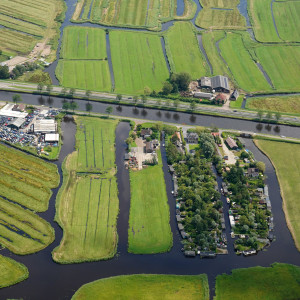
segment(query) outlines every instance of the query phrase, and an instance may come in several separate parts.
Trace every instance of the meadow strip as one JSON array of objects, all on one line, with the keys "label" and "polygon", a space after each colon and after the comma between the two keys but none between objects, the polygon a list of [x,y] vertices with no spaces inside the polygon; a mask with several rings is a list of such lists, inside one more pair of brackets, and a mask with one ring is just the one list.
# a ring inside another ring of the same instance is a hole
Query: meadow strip
[{"label": "meadow strip", "polygon": [[159,157],[159,164],[139,171],[130,171],[130,187],[131,193],[130,212],[128,234],[128,251],[137,254],[149,254],[169,251],[172,247],[173,239],[169,222],[170,218],[168,201],[162,166],[160,151],[158,151]]},{"label": "meadow strip", "polygon": [[0,255],[0,275],[1,273],[0,282],[0,288],[2,288],[10,286],[20,282],[28,278],[29,274],[28,269],[23,264],[19,263],[12,259],[4,256]]},{"label": "meadow strip", "polygon": [[255,143],[259,148],[262,151],[269,157],[276,171],[276,173],[280,186],[280,190],[283,201],[283,208],[288,226],[291,232],[297,248],[300,252],[300,223],[299,219],[300,211],[300,203],[299,199],[300,189],[300,145],[296,144],[261,140],[256,140]]},{"label": "meadow strip", "polygon": [[121,299],[125,300],[134,299],[143,299],[154,300],[158,299],[173,300],[209,300],[209,290],[207,276],[203,275],[147,275],[141,274],[139,275],[129,275],[117,276],[98,280],[84,285],[73,295],[72,300],[84,299],[89,300]]}]

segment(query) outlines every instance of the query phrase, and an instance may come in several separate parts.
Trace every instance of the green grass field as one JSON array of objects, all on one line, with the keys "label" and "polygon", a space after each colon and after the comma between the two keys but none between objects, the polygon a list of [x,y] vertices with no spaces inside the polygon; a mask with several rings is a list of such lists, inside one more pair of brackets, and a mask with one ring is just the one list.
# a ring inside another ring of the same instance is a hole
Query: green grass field
[{"label": "green grass field", "polygon": [[53,242],[54,238],[54,231],[50,224],[29,210],[25,210],[20,206],[12,203],[0,197],[0,244],[1,244],[16,254],[23,255],[34,253],[43,249]]},{"label": "green grass field", "polygon": [[28,0],[24,2],[16,0],[2,0],[0,10],[0,25],[6,27],[6,29],[2,28],[0,30],[0,49],[6,52],[14,54],[27,54],[40,39],[47,39],[47,43],[52,39],[57,39],[58,37],[56,17],[62,12],[63,8],[62,2],[58,0],[51,1],[41,0]]},{"label": "green grass field", "polygon": [[225,32],[223,31],[208,31],[203,33],[202,34],[202,38],[203,46],[207,54],[209,60],[213,68],[213,75],[225,75],[230,76],[230,75],[229,71],[219,55],[215,43],[225,36]]},{"label": "green grass field", "polygon": [[143,94],[146,87],[150,88],[152,90],[160,91],[163,85],[163,83],[169,76],[168,70],[161,46],[160,36],[149,34],[132,32],[114,31],[110,31],[110,37],[111,51],[114,75],[115,79],[115,92],[119,93],[138,94]]},{"label": "green grass field", "polygon": [[[161,27],[161,22],[169,20],[174,18],[176,13],[176,1],[172,0],[148,0],[141,0],[143,1],[131,0],[118,1],[116,0],[109,1],[103,0],[94,0],[96,1],[89,0],[85,1],[79,0],[74,13],[72,19],[76,21],[84,21],[89,20],[93,22],[108,25],[113,25],[121,27],[139,27],[157,30]],[[90,8],[92,13],[89,15]]]},{"label": "green grass field", "polygon": [[250,54],[245,47],[245,44],[243,43],[242,36],[239,34],[228,33],[225,39],[221,41],[219,45],[221,50],[221,53],[228,65],[234,77],[240,88],[246,91],[254,92],[255,91],[270,91],[271,88],[267,81],[262,73],[256,65],[252,58]]},{"label": "green grass field", "polygon": [[234,101],[230,101],[230,108],[241,108],[243,101],[244,96],[242,95],[240,95],[237,100]]},{"label": "green grass field", "polygon": [[10,286],[20,282],[28,278],[29,274],[28,270],[23,264],[19,263],[12,259],[4,256],[0,255],[0,275],[1,273],[0,282],[0,288],[2,288]]},{"label": "green grass field", "polygon": [[275,97],[269,96],[271,97],[251,98],[247,99],[247,101],[246,108],[250,109],[266,111],[270,111],[284,113],[290,113],[294,114],[296,113],[300,114],[300,96],[294,96],[293,95],[289,96]]},{"label": "green grass field", "polygon": [[271,9],[271,0],[252,0],[248,2],[248,7],[249,15],[253,28],[256,39],[261,42],[282,42],[280,38],[278,37],[273,21]]},{"label": "green grass field", "polygon": [[170,300],[209,300],[209,290],[207,276],[205,275],[147,275],[141,274],[139,275],[134,275],[116,276],[95,281],[84,285],[76,292],[72,298],[72,300],[90,300],[121,299],[125,300],[140,299],[155,300],[159,299]]},{"label": "green grass field", "polygon": [[190,22],[176,22],[173,26],[168,29],[164,36],[165,36],[166,49],[168,58],[172,72],[176,73],[185,72],[189,73],[192,77],[192,79],[197,79],[201,77],[209,74],[208,67],[203,56],[200,51],[198,43],[197,37]]},{"label": "green grass field", "polygon": [[30,155],[28,155],[18,150],[1,145],[0,146],[0,170],[1,174],[0,181],[0,195],[29,208],[33,210],[41,212],[47,210],[48,206],[48,202],[52,194],[51,188],[57,187],[59,183],[59,177],[56,165],[49,163]]},{"label": "green grass field", "polygon": [[159,151],[159,164],[155,166],[151,166],[143,170],[130,172],[130,180],[131,198],[129,224],[128,235],[128,251],[137,254],[149,254],[169,251],[172,246],[172,234],[169,222],[170,219],[168,202],[161,159]]},{"label": "green grass field", "polygon": [[254,267],[242,269],[233,269],[231,275],[218,275],[216,279],[216,295],[213,300],[238,300],[242,299],[253,300],[278,300],[299,299],[300,291],[300,287],[299,283],[300,279],[300,268],[292,265],[275,263],[270,267]]},{"label": "green grass field", "polygon": [[202,7],[222,8],[234,8],[239,4],[239,0],[232,0],[234,1],[228,0],[200,0],[200,3]]},{"label": "green grass field", "polygon": [[56,74],[61,84],[66,87],[71,88],[76,88],[89,90],[96,91],[111,92],[111,81],[109,68],[107,60],[98,61],[94,60],[59,60],[58,65],[56,70]]},{"label": "green grass field", "polygon": [[300,42],[300,34],[298,28],[300,28],[300,21],[299,17],[300,13],[300,2],[294,1],[289,1],[285,2],[273,2],[273,11],[276,24],[278,29],[279,35],[283,40],[290,42]]},{"label": "green grass field", "polygon": [[286,91],[291,92],[296,91],[300,91],[300,84],[299,86],[300,78],[300,47],[298,46],[275,45],[273,46],[261,46],[256,49],[256,53],[259,60],[270,77],[275,87],[279,91]]},{"label": "green grass field", "polygon": [[76,146],[78,153],[76,171],[79,172],[91,172],[96,173],[111,169],[115,167],[115,154],[114,150],[115,136],[115,132],[117,121],[113,120],[105,120],[97,118],[90,118],[86,117],[84,118],[76,118],[77,125],[76,140]]},{"label": "green grass field", "polygon": [[296,144],[280,142],[257,140],[256,144],[270,159],[275,167],[280,186],[282,198],[283,198],[283,207],[288,225],[298,249],[300,252],[300,222],[299,218],[300,212],[300,201],[299,197],[300,191],[300,174],[298,166],[300,165],[300,145]]},{"label": "green grass field", "polygon": [[60,54],[60,58],[69,59],[90,60],[103,59],[107,58],[106,47],[105,31],[101,29],[96,28],[82,27],[69,26],[64,29],[62,48]]},{"label": "green grass field", "polygon": [[114,256],[116,250],[118,238],[116,229],[117,217],[119,209],[118,190],[115,176],[115,153],[114,149],[116,121],[87,117],[76,117],[77,128],[76,139],[76,151],[68,156],[63,165],[63,171],[64,179],[63,184],[57,196],[56,207],[56,214],[55,219],[63,229],[64,233],[63,238],[59,246],[55,248],[52,254],[54,261],[61,263],[70,263],[108,259]]},{"label": "green grass field", "polygon": [[196,25],[202,28],[211,29],[242,29],[246,28],[246,19],[239,13],[238,9],[226,10],[213,9],[209,8],[203,8],[200,12],[196,20]]}]

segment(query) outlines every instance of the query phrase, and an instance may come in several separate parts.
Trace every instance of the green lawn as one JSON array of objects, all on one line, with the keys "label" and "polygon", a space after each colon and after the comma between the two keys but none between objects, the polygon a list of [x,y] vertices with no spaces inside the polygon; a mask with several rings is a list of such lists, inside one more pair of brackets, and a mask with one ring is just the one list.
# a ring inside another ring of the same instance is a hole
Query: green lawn
[{"label": "green lawn", "polygon": [[56,74],[61,84],[66,87],[70,88],[74,88],[85,89],[95,91],[102,91],[111,92],[111,83],[110,72],[107,60],[59,60],[58,65],[56,70]]},{"label": "green lawn", "polygon": [[150,88],[152,90],[160,91],[163,85],[163,83],[169,76],[168,70],[161,46],[160,37],[156,35],[143,33],[116,31],[110,31],[110,37],[111,51],[115,82],[115,92],[119,93],[138,94],[143,94],[146,87]]},{"label": "green lawn", "polygon": [[300,65],[300,46],[273,45],[271,46],[261,46],[256,49],[256,53],[259,60],[270,77],[276,89],[280,91],[300,91],[300,71],[299,73]]},{"label": "green lawn", "polygon": [[291,96],[274,97],[270,96],[269,97],[251,98],[247,99],[247,101],[246,108],[250,109],[266,111],[270,111],[284,113],[300,114],[300,96],[295,96],[291,95]]},{"label": "green lawn", "polygon": [[209,8],[203,8],[200,12],[196,20],[196,25],[202,28],[213,29],[242,29],[246,28],[246,19],[239,13],[238,9],[226,10],[213,9]]},{"label": "green lawn", "polygon": [[300,28],[300,21],[299,17],[300,13],[300,1],[287,1],[285,2],[273,2],[273,10],[274,16],[280,37],[284,40],[290,42],[294,41],[295,42],[300,42],[300,34],[298,29]]},{"label": "green lawn", "polygon": [[17,262],[10,258],[0,255],[0,275],[1,273],[0,282],[0,288],[2,288],[7,287],[20,282],[28,278],[29,273],[27,267],[22,264]]},{"label": "green lawn", "polygon": [[189,73],[192,77],[192,79],[197,79],[201,77],[209,74],[208,67],[203,56],[200,51],[196,34],[193,30],[193,25],[189,22],[176,22],[165,34],[166,49],[168,58],[171,68],[172,72],[176,73],[185,72]]},{"label": "green lawn", "polygon": [[300,212],[300,201],[299,197],[300,191],[300,173],[299,169],[300,163],[300,145],[296,144],[280,142],[257,140],[256,143],[259,148],[269,157],[275,167],[277,176],[280,184],[282,199],[283,197],[283,207],[288,225],[298,249],[300,250],[300,222],[299,218]]},{"label": "green lawn", "polygon": [[62,48],[60,54],[60,58],[69,59],[73,59],[90,60],[103,59],[107,57],[106,46],[105,31],[101,29],[96,28],[82,27],[69,26],[64,29]]},{"label": "green lawn", "polygon": [[159,164],[155,166],[149,166],[148,168],[138,171],[130,171],[130,179],[131,199],[129,223],[128,234],[128,251],[137,254],[149,254],[169,251],[172,246],[172,234],[169,222],[170,216],[166,189],[162,167],[161,157],[159,157]]},{"label": "green lawn", "polygon": [[292,265],[275,263],[270,267],[267,268],[263,267],[256,267],[241,269],[233,269],[231,275],[218,275],[216,279],[216,295],[213,300],[238,300],[242,299],[253,300],[280,300],[284,299],[286,300],[299,299],[300,291],[300,287],[299,283],[300,279],[300,268]]},{"label": "green lawn", "polygon": [[224,31],[218,31],[220,30],[217,31],[207,31],[203,33],[202,32],[202,36],[203,46],[207,54],[209,60],[213,68],[213,75],[225,75],[229,76],[229,71],[218,53],[215,43],[224,37],[225,35]]},{"label": "green lawn", "polygon": [[59,183],[59,177],[56,165],[46,162],[41,159],[28,155],[21,151],[2,145],[0,145],[0,170],[1,174],[0,179],[0,195],[29,208],[33,210],[41,212],[47,210],[48,206],[48,202],[52,194],[51,188],[57,187]]},{"label": "green lawn", "polygon": [[234,101],[230,101],[230,108],[241,108],[243,101],[244,96],[242,95],[240,95],[237,100]]},{"label": "green lawn", "polygon": [[1,244],[16,254],[23,255],[34,253],[43,249],[53,242],[54,238],[54,231],[50,224],[29,210],[25,210],[20,206],[12,203],[0,197],[0,244]]},{"label": "green lawn", "polygon": [[62,264],[97,260],[108,259],[114,256],[116,252],[118,238],[116,226],[119,209],[118,190],[115,175],[116,171],[115,164],[115,147],[114,149],[115,138],[116,120],[104,120],[99,118],[85,117],[76,117],[77,128],[76,139],[76,150],[67,157],[63,165],[63,173],[64,179],[63,184],[57,196],[56,205],[56,214],[55,219],[63,229],[64,235],[59,246],[54,249],[52,254],[54,261]]},{"label": "green lawn", "polygon": [[72,298],[72,300],[96,300],[115,299],[130,300],[134,299],[161,300],[209,300],[209,290],[207,276],[205,275],[146,275],[142,274],[140,275],[134,275],[116,276],[95,281],[84,285],[76,292]]},{"label": "green lawn", "polygon": [[115,140],[115,130],[118,122],[115,120],[107,120],[90,117],[79,117],[75,119],[77,123],[76,142],[76,147],[78,151],[77,165],[76,170],[78,172],[91,172],[96,173],[111,169],[115,167],[115,150],[114,146]]},{"label": "green lawn", "polygon": [[219,45],[221,50],[221,53],[228,65],[232,73],[240,88],[246,91],[252,92],[265,91],[270,91],[271,88],[264,76],[255,63],[247,50],[240,34],[228,33],[225,39],[221,41]]},{"label": "green lawn", "polygon": [[278,37],[273,21],[271,9],[271,0],[252,0],[248,2],[248,7],[249,15],[253,28],[256,39],[261,42],[282,42],[280,38]]}]

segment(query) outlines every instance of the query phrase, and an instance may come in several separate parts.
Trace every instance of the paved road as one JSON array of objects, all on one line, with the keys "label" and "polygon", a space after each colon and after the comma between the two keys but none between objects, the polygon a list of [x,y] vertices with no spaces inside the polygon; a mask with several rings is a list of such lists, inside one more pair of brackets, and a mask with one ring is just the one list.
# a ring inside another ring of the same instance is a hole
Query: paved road
[{"label": "paved road", "polygon": [[[257,113],[251,111],[238,109],[232,109],[227,106],[223,107],[219,107],[210,105],[196,105],[195,112],[203,112],[207,114],[217,114],[228,117],[236,117],[248,119],[252,119],[257,117]],[[16,81],[0,81],[0,89],[13,90],[17,90],[21,92],[37,92],[37,85],[35,84],[15,82]],[[99,92],[93,92],[89,95],[90,99],[95,99],[116,100],[116,94],[107,93]],[[281,117],[281,121],[289,122],[294,123],[300,123],[300,117],[284,115]],[[126,102],[134,104],[133,96],[124,95],[122,98],[122,102]],[[81,97],[85,97],[86,90],[76,90],[74,96]],[[152,98],[147,100],[147,105],[151,105],[156,106],[158,105],[157,99]],[[178,106],[179,109],[188,110],[190,109],[190,105],[181,102]],[[62,90],[62,87],[56,86],[52,86],[52,92],[55,93],[60,94]],[[161,99],[161,106],[167,107],[168,105],[167,101]],[[138,101],[140,102],[143,100],[139,99]]]}]

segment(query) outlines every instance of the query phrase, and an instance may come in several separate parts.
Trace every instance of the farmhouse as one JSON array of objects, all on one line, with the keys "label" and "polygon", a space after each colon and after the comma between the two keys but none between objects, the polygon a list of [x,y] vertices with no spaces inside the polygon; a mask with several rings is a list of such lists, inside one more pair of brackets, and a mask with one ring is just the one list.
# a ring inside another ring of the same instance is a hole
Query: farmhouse
[{"label": "farmhouse", "polygon": [[233,90],[235,91],[231,94],[230,99],[231,100],[237,100],[239,96],[239,94],[238,90]]},{"label": "farmhouse", "polygon": [[152,130],[148,128],[149,129],[142,129],[141,132],[141,137],[144,138],[150,137],[152,133]]},{"label": "farmhouse", "polygon": [[197,133],[196,133],[190,132],[192,133],[187,133],[186,140],[187,143],[190,144],[197,144],[199,139],[199,137]]},{"label": "farmhouse", "polygon": [[226,142],[229,148],[232,149],[237,149],[238,147],[235,141],[230,137],[229,136],[226,140]]},{"label": "farmhouse", "polygon": [[146,152],[147,153],[152,153],[154,150],[153,142],[151,141],[147,142],[146,143],[146,148],[145,146]]},{"label": "farmhouse", "polygon": [[228,78],[224,76],[220,75],[209,78],[210,77],[202,77],[200,80],[200,84],[201,88],[205,88],[216,91],[217,92],[222,92],[229,93],[230,90]]}]

